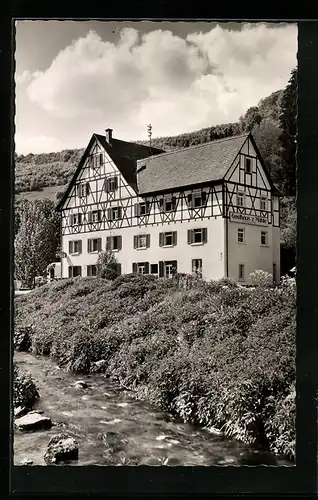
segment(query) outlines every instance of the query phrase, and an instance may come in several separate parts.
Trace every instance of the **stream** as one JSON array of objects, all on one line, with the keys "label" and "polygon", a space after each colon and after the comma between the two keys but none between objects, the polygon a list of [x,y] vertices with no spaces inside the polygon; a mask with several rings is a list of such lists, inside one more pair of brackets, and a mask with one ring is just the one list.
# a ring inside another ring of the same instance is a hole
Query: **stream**
[{"label": "stream", "polygon": [[[102,374],[78,375],[64,371],[55,365],[50,358],[36,356],[30,353],[14,352],[14,359],[23,371],[31,371],[39,390],[40,397],[33,407],[51,418],[54,425],[48,430],[38,430],[31,432],[14,431],[14,465],[20,465],[26,460],[32,460],[33,465],[45,465],[43,457],[49,440],[53,435],[64,432],[75,438],[79,445],[79,459],[70,465],[140,465],[221,466],[263,465],[292,466],[294,463],[265,451],[215,435],[207,430],[176,420],[149,404],[134,399],[131,392],[119,388],[118,384],[111,381]],[[101,438],[101,433],[110,433],[113,443],[110,450]],[[79,390],[72,386],[77,380],[83,380],[88,384],[88,388]]]}]

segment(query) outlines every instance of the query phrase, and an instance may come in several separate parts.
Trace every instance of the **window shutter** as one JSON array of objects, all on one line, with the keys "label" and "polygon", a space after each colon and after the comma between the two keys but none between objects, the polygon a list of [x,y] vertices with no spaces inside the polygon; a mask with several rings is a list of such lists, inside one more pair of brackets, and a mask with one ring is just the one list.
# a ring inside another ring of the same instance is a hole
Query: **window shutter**
[{"label": "window shutter", "polygon": [[121,219],[122,217],[122,208],[120,207],[118,207],[118,219]]},{"label": "window shutter", "polygon": [[121,236],[117,236],[118,251],[119,250],[123,249],[122,248],[122,236],[120,235]]},{"label": "window shutter", "polygon": [[188,244],[192,244],[193,240],[193,230],[188,230],[187,233],[187,240]]},{"label": "window shutter", "polygon": [[206,203],[207,197],[207,193],[203,191],[202,192],[201,198],[202,200],[202,205],[205,205]]},{"label": "window shutter", "polygon": [[79,240],[79,253],[82,253],[82,240]]},{"label": "window shutter", "polygon": [[136,234],[134,237],[134,241],[133,243],[134,249],[138,248],[138,237]]},{"label": "window shutter", "polygon": [[149,214],[150,212],[150,208],[151,204],[148,200],[146,203],[146,214]]},{"label": "window shutter", "polygon": [[72,223],[72,215],[69,215],[69,224],[71,227]]},{"label": "window shutter", "polygon": [[108,250],[112,250],[112,241],[111,237],[106,237],[106,249]]},{"label": "window shutter", "polygon": [[164,244],[164,233],[159,233],[159,245],[161,248]]},{"label": "window shutter", "polygon": [[159,277],[164,277],[164,263],[163,261],[159,261]]},{"label": "window shutter", "polygon": [[118,189],[118,177],[114,177],[114,188],[115,190]]},{"label": "window shutter", "polygon": [[109,179],[106,179],[104,183],[104,188],[105,192],[109,192]]},{"label": "window shutter", "polygon": [[69,241],[69,254],[72,254],[73,252],[73,241]]},{"label": "window shutter", "polygon": [[163,198],[159,199],[159,210],[162,211],[163,211]]},{"label": "window shutter", "polygon": [[121,263],[117,263],[117,271],[118,275],[121,275]]},{"label": "window shutter", "polygon": [[174,211],[176,208],[176,200],[177,200],[175,196],[173,196],[172,199],[172,207]]},{"label": "window shutter", "polygon": [[102,238],[98,238],[98,242],[97,247],[98,251],[101,251],[102,247]]},{"label": "window shutter", "polygon": [[82,214],[78,213],[77,216],[78,214],[78,224],[81,224],[82,222]]},{"label": "window shutter", "polygon": [[87,217],[88,223],[91,223],[92,219],[92,212],[90,211],[88,212],[87,213]]},{"label": "window shutter", "polygon": [[71,278],[72,278],[72,266],[69,266],[68,269],[68,277]]},{"label": "window shutter", "polygon": [[144,263],[145,267],[145,274],[149,274],[149,262],[146,262]]},{"label": "window shutter", "polygon": [[192,193],[190,194],[188,194],[187,197],[187,201],[189,206],[192,207],[192,203],[193,197]]},{"label": "window shutter", "polygon": [[207,228],[203,228],[202,231],[202,237],[203,243],[207,243]]},{"label": "window shutter", "polygon": [[111,208],[108,208],[107,210],[107,214],[108,220],[112,220],[112,212]]},{"label": "window shutter", "polygon": [[172,239],[173,245],[177,245],[177,231],[174,231],[172,234]]},{"label": "window shutter", "polygon": [[133,273],[137,273],[137,263],[133,263],[132,265],[132,269]]},{"label": "window shutter", "polygon": [[90,192],[90,185],[87,181],[86,186],[86,196],[88,196]]},{"label": "window shutter", "polygon": [[93,240],[89,239],[87,241],[87,250],[89,254],[91,251],[91,247],[92,241]]},{"label": "window shutter", "polygon": [[139,203],[135,203],[137,204],[134,204],[134,216],[137,217],[140,215],[140,207]]},{"label": "window shutter", "polygon": [[175,260],[176,261],[172,261],[172,270],[173,274],[176,274],[177,272],[177,261]]},{"label": "window shutter", "polygon": [[101,166],[103,163],[103,153],[100,153],[99,156],[99,162]]},{"label": "window shutter", "polygon": [[78,266],[79,272],[79,276],[82,276],[82,267],[80,266]]},{"label": "window shutter", "polygon": [[146,247],[149,248],[150,246],[150,234],[147,234],[146,237]]}]

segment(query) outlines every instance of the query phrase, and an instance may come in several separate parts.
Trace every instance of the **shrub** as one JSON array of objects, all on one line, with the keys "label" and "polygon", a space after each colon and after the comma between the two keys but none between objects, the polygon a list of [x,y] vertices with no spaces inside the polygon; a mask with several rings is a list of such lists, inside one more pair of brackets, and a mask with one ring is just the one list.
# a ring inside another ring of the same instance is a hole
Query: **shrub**
[{"label": "shrub", "polygon": [[97,276],[105,279],[112,280],[116,278],[116,277],[120,275],[119,265],[115,257],[111,251],[106,249],[106,250],[99,253],[97,263],[96,265],[97,269]]},{"label": "shrub", "polygon": [[249,278],[253,285],[255,286],[268,287],[266,288],[273,286],[273,275],[262,270],[257,270],[251,273],[250,272]]},{"label": "shrub", "polygon": [[29,372],[23,373],[14,362],[13,385],[13,401],[15,407],[21,406],[25,406],[30,408],[34,402],[39,396],[37,388],[31,374]]},{"label": "shrub", "polygon": [[33,352],[49,354],[60,364],[75,372],[88,372],[95,361],[104,359],[106,373],[126,386],[134,388],[136,395],[189,422],[221,428],[226,435],[246,442],[266,444],[272,451],[294,456],[294,403],[287,397],[295,378],[295,350],[296,290],[292,282],[285,280],[277,287],[258,286],[253,289],[241,287],[227,279],[208,283],[179,276],[169,280],[135,274],[118,276],[111,281],[100,278],[75,278],[43,286],[26,296],[16,298],[16,327],[33,324],[32,345]]}]

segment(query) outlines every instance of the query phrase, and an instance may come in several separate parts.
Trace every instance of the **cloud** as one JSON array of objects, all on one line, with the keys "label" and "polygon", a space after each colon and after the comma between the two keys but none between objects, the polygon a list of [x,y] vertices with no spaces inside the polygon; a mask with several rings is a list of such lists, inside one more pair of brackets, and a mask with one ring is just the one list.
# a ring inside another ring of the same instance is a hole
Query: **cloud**
[{"label": "cloud", "polygon": [[28,85],[33,79],[38,78],[41,74],[40,70],[32,73],[30,71],[26,70],[20,74],[16,74],[15,77],[15,81],[17,85]]},{"label": "cloud", "polygon": [[52,117],[64,120],[77,120],[78,131],[90,128],[89,133],[108,126],[114,128],[114,136],[129,139],[146,138],[146,124],[152,122],[154,136],[175,134],[221,123],[235,121],[251,106],[256,105],[260,99],[285,86],[292,70],[296,65],[297,43],[297,25],[273,25],[261,23],[244,25],[241,30],[231,31],[218,26],[205,33],[190,33],[185,39],[160,29],[142,35],[134,28],[122,29],[117,45],[104,41],[97,33],[90,31],[85,38],[80,38],[61,51],[46,70],[32,75],[20,75],[20,81],[29,79],[27,91],[29,99],[40,106]]},{"label": "cloud", "polygon": [[42,135],[33,136],[29,137],[23,135],[19,133],[15,133],[15,151],[19,154],[27,154],[31,152],[35,154],[38,153],[47,153],[59,151],[65,149],[63,142],[53,137]]}]

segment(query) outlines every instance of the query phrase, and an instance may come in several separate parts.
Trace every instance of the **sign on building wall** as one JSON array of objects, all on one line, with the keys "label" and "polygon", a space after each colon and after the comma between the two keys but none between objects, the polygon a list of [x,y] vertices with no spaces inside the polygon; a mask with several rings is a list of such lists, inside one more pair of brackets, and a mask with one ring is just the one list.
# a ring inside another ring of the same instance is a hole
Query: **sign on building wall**
[{"label": "sign on building wall", "polygon": [[239,213],[230,212],[229,214],[229,218],[231,222],[243,223],[248,224],[259,225],[264,226],[268,226],[268,221],[266,217],[264,217],[253,215],[247,215]]}]

